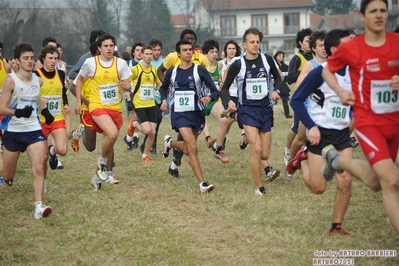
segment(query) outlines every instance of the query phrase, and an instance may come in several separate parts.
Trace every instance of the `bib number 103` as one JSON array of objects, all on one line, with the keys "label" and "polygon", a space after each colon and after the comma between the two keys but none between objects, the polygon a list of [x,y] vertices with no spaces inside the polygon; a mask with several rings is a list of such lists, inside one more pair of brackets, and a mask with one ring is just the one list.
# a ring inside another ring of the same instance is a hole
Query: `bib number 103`
[{"label": "bib number 103", "polygon": [[378,103],[387,103],[396,102],[398,99],[398,91],[379,91],[378,93],[377,91]]}]

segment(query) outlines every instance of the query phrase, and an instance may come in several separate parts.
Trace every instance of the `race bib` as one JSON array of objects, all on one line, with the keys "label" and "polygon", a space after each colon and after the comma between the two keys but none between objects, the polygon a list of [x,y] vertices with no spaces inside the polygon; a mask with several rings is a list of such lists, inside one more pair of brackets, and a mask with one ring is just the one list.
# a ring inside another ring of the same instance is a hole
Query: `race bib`
[{"label": "race bib", "polygon": [[43,96],[43,98],[47,99],[47,103],[46,106],[50,112],[53,116],[61,115],[62,101],[62,97],[60,96]]},{"label": "race bib", "polygon": [[152,85],[141,85],[140,88],[140,100],[149,100],[154,99],[154,86]]},{"label": "race bib", "polygon": [[102,105],[106,105],[113,104],[119,102],[118,88],[118,84],[114,83],[116,84],[111,84],[103,85],[99,86],[101,101]]},{"label": "race bib", "polygon": [[193,91],[175,91],[174,100],[174,111],[177,112],[181,112],[194,111],[195,109],[194,98],[195,92]]},{"label": "race bib", "polygon": [[391,80],[375,80],[371,82],[371,93],[370,97],[371,105],[371,109],[377,114],[381,114],[394,112],[399,111],[398,91],[393,90]]},{"label": "race bib", "polygon": [[343,106],[340,102],[340,101],[339,96],[328,99],[328,103],[326,113],[326,122],[325,120],[326,125],[330,126],[337,125],[342,125],[346,126],[350,124],[349,123],[350,117],[349,119],[350,106]]},{"label": "race bib", "polygon": [[246,79],[246,91],[247,99],[252,100],[260,100],[264,98],[268,95],[268,86],[266,80],[266,78],[249,78],[251,79]]}]

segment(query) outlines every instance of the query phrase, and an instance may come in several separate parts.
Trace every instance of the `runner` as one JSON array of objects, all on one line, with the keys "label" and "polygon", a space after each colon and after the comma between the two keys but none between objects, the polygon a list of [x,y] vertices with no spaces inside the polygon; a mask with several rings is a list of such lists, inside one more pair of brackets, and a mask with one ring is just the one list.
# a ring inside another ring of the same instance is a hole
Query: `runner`
[{"label": "runner", "polygon": [[131,91],[131,86],[129,78],[131,76],[131,72],[127,65],[126,61],[113,56],[115,42],[115,38],[107,33],[98,37],[98,49],[102,53],[98,56],[87,59],[83,65],[78,77],[76,87],[76,99],[75,114],[81,114],[81,92],[84,79],[91,77],[90,85],[91,89],[89,99],[90,104],[89,107],[93,120],[93,130],[99,133],[103,133],[101,154],[97,162],[97,174],[92,178],[91,185],[97,192],[101,187],[101,181],[105,181],[108,179],[107,170],[107,159],[109,155],[113,153],[113,148],[118,136],[121,127],[123,123],[121,102],[122,100],[122,90],[127,91]]},{"label": "runner", "polygon": [[[173,141],[169,134],[164,137],[164,145],[162,153],[165,158],[168,157],[170,148],[177,148],[185,154],[189,156],[189,163],[199,183],[199,188],[202,193],[210,192],[214,189],[214,185],[207,183],[204,179],[198,156],[197,139],[203,129],[205,122],[205,115],[202,109],[213,100],[218,100],[219,93],[206,69],[202,66],[198,66],[192,62],[193,48],[192,44],[187,40],[182,39],[176,45],[176,52],[182,63],[167,71],[163,82],[160,89],[162,101],[161,110],[163,111],[167,108],[166,97],[168,89],[171,103],[171,122],[172,128],[181,134],[183,141]],[[210,95],[208,95],[203,88],[204,84],[210,89]]]},{"label": "runner", "polygon": [[40,87],[44,82],[32,73],[34,61],[34,54],[32,46],[27,43],[17,44],[14,48],[14,57],[19,67],[19,71],[8,75],[3,85],[2,94],[0,98],[0,115],[4,116],[1,122],[1,127],[4,131],[3,140],[3,164],[8,166],[2,169],[3,181],[7,186],[12,186],[15,177],[18,159],[21,152],[26,150],[31,164],[33,176],[33,185],[35,197],[35,208],[34,219],[40,219],[43,217],[48,217],[52,212],[52,208],[43,204],[44,183],[46,175],[47,147],[45,142],[46,138],[43,133],[38,119],[37,106],[42,114],[48,117],[50,123],[52,117],[47,108],[45,99],[39,99]]},{"label": "runner", "polygon": [[[261,160],[267,160],[270,154],[271,144],[271,128],[273,125],[273,111],[270,100],[277,101],[279,97],[277,90],[281,85],[281,78],[275,62],[271,56],[259,54],[259,47],[262,34],[257,28],[251,27],[244,32],[243,39],[243,46],[246,51],[245,56],[239,60],[234,61],[229,68],[225,81],[222,88],[222,96],[228,104],[228,111],[233,112],[237,110],[238,121],[243,127],[246,133],[247,140],[251,147],[252,152],[250,165],[252,173],[256,186],[255,193],[259,195],[263,195],[267,194],[266,190],[262,184],[261,179]],[[235,78],[238,86],[238,109],[235,104],[231,99],[229,93],[229,88]],[[274,91],[270,92],[272,74],[274,78]],[[269,99],[269,93],[271,94]]]},{"label": "runner", "polygon": [[[383,206],[395,230],[399,233],[399,174],[397,162],[397,157],[399,145],[399,101],[398,97],[399,83],[399,51],[397,47],[399,40],[399,35],[394,33],[386,32],[385,28],[388,16],[388,5],[387,0],[362,0],[360,8],[360,18],[365,27],[365,33],[358,36],[349,42],[341,45],[333,55],[327,60],[328,64],[323,71],[323,77],[326,82],[338,95],[343,105],[353,105],[354,126],[360,145],[367,160],[355,159],[350,160],[339,155],[335,148],[331,144],[323,149],[323,156],[327,161],[329,167],[336,171],[346,170],[375,191],[382,191]],[[345,91],[339,84],[334,73],[345,67],[349,66],[352,85],[352,92]]]}]

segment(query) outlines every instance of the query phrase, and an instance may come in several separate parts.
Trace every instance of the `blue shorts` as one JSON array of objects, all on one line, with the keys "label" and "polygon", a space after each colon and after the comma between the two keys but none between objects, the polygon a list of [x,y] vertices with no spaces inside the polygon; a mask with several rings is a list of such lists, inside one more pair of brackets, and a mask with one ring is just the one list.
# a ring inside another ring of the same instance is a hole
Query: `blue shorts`
[{"label": "blue shorts", "polygon": [[190,112],[172,112],[171,115],[171,121],[172,129],[174,129],[177,133],[179,129],[179,128],[183,128],[183,127],[195,129],[194,130],[201,133],[204,128],[205,124],[205,115],[203,111],[192,111]]},{"label": "blue shorts", "polygon": [[24,132],[11,132],[5,131],[3,135],[3,144],[4,146],[7,150],[12,152],[25,151],[27,147],[37,142],[47,140],[47,137],[43,134],[42,130],[36,130],[38,131]]},{"label": "blue shorts", "polygon": [[243,106],[239,106],[237,116],[238,114],[238,120],[239,124],[244,125],[250,126],[258,128],[261,132],[267,132],[271,131],[271,127],[273,127],[274,121],[273,114],[273,110],[271,106],[265,107],[257,107]]}]

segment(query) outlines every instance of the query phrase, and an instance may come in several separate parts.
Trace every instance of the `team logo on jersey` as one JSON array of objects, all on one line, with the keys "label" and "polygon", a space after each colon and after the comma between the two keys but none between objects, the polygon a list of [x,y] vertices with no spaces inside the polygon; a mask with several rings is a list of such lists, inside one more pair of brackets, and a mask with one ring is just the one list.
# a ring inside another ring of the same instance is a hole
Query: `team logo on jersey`
[{"label": "team logo on jersey", "polygon": [[266,72],[265,68],[263,67],[262,67],[258,69],[260,70],[258,71],[262,72]]},{"label": "team logo on jersey", "polygon": [[247,71],[246,74],[246,78],[251,78],[252,76],[252,75],[251,71]]},{"label": "team logo on jersey", "polygon": [[266,72],[259,72],[257,76],[257,78],[267,78],[267,76],[268,76]]},{"label": "team logo on jersey", "polygon": [[394,67],[399,66],[399,60],[392,60],[394,61],[389,61],[388,64],[390,67]]},{"label": "team logo on jersey", "polygon": [[379,58],[374,58],[372,59],[368,59],[366,62],[366,67],[368,72],[377,72],[381,70],[379,62]]},{"label": "team logo on jersey", "polygon": [[194,81],[189,81],[189,87],[190,89],[194,89],[195,87],[195,85]]},{"label": "team logo on jersey", "polygon": [[256,68],[256,65],[254,64],[253,63],[252,68]]},{"label": "team logo on jersey", "polygon": [[173,84],[173,88],[179,88],[178,82],[176,81],[174,81]]}]

